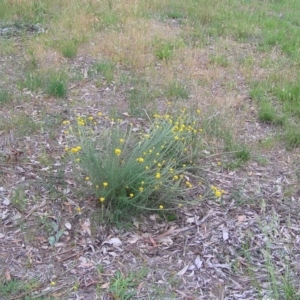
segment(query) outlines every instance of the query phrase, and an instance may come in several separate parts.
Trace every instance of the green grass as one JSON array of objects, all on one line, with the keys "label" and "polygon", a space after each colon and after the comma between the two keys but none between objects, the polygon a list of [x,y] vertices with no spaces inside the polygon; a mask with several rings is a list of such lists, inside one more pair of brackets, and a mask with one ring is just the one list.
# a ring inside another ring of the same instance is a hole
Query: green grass
[{"label": "green grass", "polygon": [[102,75],[106,82],[110,83],[111,82],[114,80],[114,74],[115,66],[112,62],[103,60],[105,61],[96,63],[93,67],[93,70],[97,73]]},{"label": "green grass", "polygon": [[23,113],[17,115],[13,115],[11,119],[3,118],[0,117],[0,130],[2,130],[6,132],[13,131],[15,136],[23,136],[30,135],[37,132],[40,128],[39,124],[33,120],[33,118]]},{"label": "green grass", "polygon": [[137,295],[137,288],[140,283],[142,279],[146,274],[147,270],[146,269],[142,269],[136,272],[130,272],[129,274],[125,275],[118,270],[115,274],[111,281],[110,285],[109,290],[117,299],[128,300],[126,299],[131,299],[135,296]]},{"label": "green grass", "polygon": [[67,82],[68,76],[64,73],[51,70],[47,72],[43,72],[35,71],[30,70],[25,73],[25,78],[24,82],[20,82],[21,88],[26,88],[32,91],[38,92],[40,90],[49,95],[53,96],[57,98],[62,98],[66,97],[67,91]]},{"label": "green grass", "polygon": [[67,40],[63,42],[61,42],[61,44],[59,46],[61,52],[64,57],[72,59],[76,57],[78,50],[78,44],[76,41],[72,40]]},{"label": "green grass", "polygon": [[282,125],[283,125],[284,122],[284,118],[279,116],[276,110],[271,102],[266,100],[262,100],[259,105],[258,118],[261,122],[269,124]]},{"label": "green grass", "polygon": [[16,299],[19,295],[23,294],[25,295],[21,298],[25,300],[30,300],[33,298],[29,295],[33,292],[38,288],[39,284],[38,282],[34,281],[30,282],[26,282],[13,279],[9,281],[3,282],[0,283],[0,296],[5,298],[2,299]]},{"label": "green grass", "polygon": [[65,98],[67,93],[67,89],[66,80],[63,74],[52,73],[49,78],[48,80],[49,80],[46,84],[46,86],[45,91],[50,95],[59,98]]},{"label": "green grass", "polygon": [[12,100],[12,96],[7,90],[3,89],[1,89],[0,92],[0,106],[5,105],[7,103],[11,102]]},{"label": "green grass", "polygon": [[189,92],[186,86],[180,82],[176,81],[172,81],[168,86],[166,90],[166,96],[170,99],[179,99],[184,100],[188,99],[189,95]]}]

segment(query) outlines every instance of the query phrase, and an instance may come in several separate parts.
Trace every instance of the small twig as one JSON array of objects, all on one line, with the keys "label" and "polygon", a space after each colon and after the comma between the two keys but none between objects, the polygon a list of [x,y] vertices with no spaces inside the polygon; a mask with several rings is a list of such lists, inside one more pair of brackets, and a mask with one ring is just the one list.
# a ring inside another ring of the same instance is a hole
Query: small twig
[{"label": "small twig", "polygon": [[35,207],[24,217],[23,221],[25,221],[32,213],[46,205],[46,200],[42,200],[44,201],[39,205]]}]

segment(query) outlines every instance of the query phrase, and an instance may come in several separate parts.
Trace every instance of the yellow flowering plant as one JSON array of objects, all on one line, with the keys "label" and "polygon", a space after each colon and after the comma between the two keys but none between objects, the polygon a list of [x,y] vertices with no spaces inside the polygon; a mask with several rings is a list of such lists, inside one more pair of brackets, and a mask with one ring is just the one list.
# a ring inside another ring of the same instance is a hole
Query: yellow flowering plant
[{"label": "yellow flowering plant", "polygon": [[[192,154],[195,142],[201,138],[197,124],[192,122],[188,115],[181,115],[175,118],[170,115],[160,115],[156,114],[147,129],[147,134],[133,131],[133,125],[119,120],[113,123],[106,117],[102,118],[108,125],[97,132],[94,123],[85,121],[90,119],[81,116],[77,118],[77,131],[71,129],[72,141],[76,140],[76,146],[67,151],[76,164],[74,171],[83,174],[84,178],[89,178],[89,185],[85,182],[85,186],[95,195],[102,207],[110,207],[117,219],[128,216],[144,210],[156,210],[178,208],[178,203],[183,201],[185,193],[193,188],[193,184],[186,180],[184,174],[194,168]],[[94,126],[92,133],[90,126]]]}]

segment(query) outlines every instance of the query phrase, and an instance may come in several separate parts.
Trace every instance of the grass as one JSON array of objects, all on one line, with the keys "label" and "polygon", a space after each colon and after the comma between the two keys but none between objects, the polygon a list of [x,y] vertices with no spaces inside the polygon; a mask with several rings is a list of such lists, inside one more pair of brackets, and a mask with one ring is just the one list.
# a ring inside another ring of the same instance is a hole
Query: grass
[{"label": "grass", "polygon": [[5,105],[7,103],[11,102],[12,98],[11,94],[6,90],[4,89],[2,90],[0,90],[0,105]]},{"label": "grass", "polygon": [[[84,173],[86,182],[90,183],[92,192],[103,208],[109,209],[118,221],[128,215],[129,211],[131,216],[142,211],[157,211],[165,209],[174,209],[185,200],[179,200],[185,197],[182,195],[194,185],[183,177],[186,171],[193,168],[193,162],[191,156],[193,152],[193,147],[197,146],[198,140],[197,133],[200,132],[196,122],[190,124],[191,116],[185,114],[175,117],[168,115],[156,115],[147,134],[134,134],[133,126],[122,126],[122,120],[118,120],[116,127],[103,130],[100,138],[94,139],[90,126],[97,122],[93,116],[77,118],[78,131],[71,130],[71,134],[75,136],[78,141],[76,145],[66,149],[74,163],[79,166],[74,169],[76,173]],[[69,125],[69,121],[64,121],[65,125]]]},{"label": "grass", "polygon": [[17,280],[11,280],[9,281],[0,283],[0,296],[5,298],[2,299],[12,299],[12,297],[17,297],[21,294],[24,294],[23,300],[29,300],[33,299],[29,295],[37,289],[39,285],[39,283],[34,281],[27,283]]},{"label": "grass", "polygon": [[67,93],[67,75],[64,74],[66,73],[49,70],[48,72],[28,71],[25,74],[25,80],[21,83],[21,87],[29,89],[31,91],[37,92],[41,90],[45,93],[51,96],[58,98],[65,98]]},{"label": "grass", "polygon": [[127,300],[128,299],[132,299],[132,297],[136,296],[137,292],[137,288],[140,283],[140,282],[145,275],[147,270],[143,269],[136,272],[131,272],[127,275],[125,275],[118,270],[116,272],[114,276],[111,281],[110,285],[109,290],[116,298],[121,299]]},{"label": "grass", "polygon": [[93,67],[93,68],[97,74],[101,74],[105,80],[105,81],[109,83],[113,81],[114,79],[114,72],[115,66],[112,62],[103,60],[105,61],[96,63]]}]

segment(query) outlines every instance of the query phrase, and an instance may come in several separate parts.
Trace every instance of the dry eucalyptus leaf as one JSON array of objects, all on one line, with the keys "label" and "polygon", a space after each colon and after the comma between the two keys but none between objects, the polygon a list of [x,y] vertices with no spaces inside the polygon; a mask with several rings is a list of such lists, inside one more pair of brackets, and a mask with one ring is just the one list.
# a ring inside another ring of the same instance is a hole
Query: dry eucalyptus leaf
[{"label": "dry eucalyptus leaf", "polygon": [[67,222],[66,221],[65,226],[69,231],[72,227],[72,226],[69,222]]},{"label": "dry eucalyptus leaf", "polygon": [[198,255],[195,260],[194,263],[198,270],[202,267],[203,261],[201,260],[199,255]]},{"label": "dry eucalyptus leaf", "polygon": [[224,241],[228,240],[229,237],[228,230],[227,228],[223,228],[222,233],[223,239]]},{"label": "dry eucalyptus leaf", "polygon": [[189,267],[189,264],[185,266],[182,270],[177,273],[176,274],[176,275],[181,276],[185,274]]},{"label": "dry eucalyptus leaf", "polygon": [[114,247],[118,247],[122,245],[122,242],[119,238],[115,237],[117,238],[112,238],[107,241],[104,242],[105,245],[105,243],[113,245]]}]

